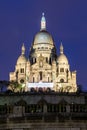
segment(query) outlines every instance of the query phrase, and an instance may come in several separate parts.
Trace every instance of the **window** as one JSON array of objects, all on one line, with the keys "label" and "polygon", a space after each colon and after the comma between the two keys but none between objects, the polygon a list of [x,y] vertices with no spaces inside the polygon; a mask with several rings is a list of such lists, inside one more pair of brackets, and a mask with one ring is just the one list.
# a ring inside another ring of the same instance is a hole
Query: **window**
[{"label": "window", "polygon": [[53,63],[51,62],[52,60],[50,57],[49,62],[49,64]]},{"label": "window", "polygon": [[36,63],[36,59],[37,58],[33,57],[33,63]]},{"label": "window", "polygon": [[48,47],[45,47],[45,49],[48,49]]},{"label": "window", "polygon": [[64,81],[64,79],[60,79],[60,82],[63,83]]},{"label": "window", "polygon": [[33,76],[33,81],[34,83],[35,79]]},{"label": "window", "polygon": [[46,57],[46,61],[48,64],[48,57]]},{"label": "window", "polygon": [[48,78],[48,83],[49,81],[49,76]]},{"label": "window", "polygon": [[21,68],[20,71],[20,73],[24,73],[24,68]]},{"label": "window", "polygon": [[60,72],[64,72],[64,68],[60,68]]},{"label": "window", "polygon": [[44,49],[44,47],[41,47],[41,49]]},{"label": "window", "polygon": [[38,73],[40,74],[40,80],[42,80],[42,72]]}]

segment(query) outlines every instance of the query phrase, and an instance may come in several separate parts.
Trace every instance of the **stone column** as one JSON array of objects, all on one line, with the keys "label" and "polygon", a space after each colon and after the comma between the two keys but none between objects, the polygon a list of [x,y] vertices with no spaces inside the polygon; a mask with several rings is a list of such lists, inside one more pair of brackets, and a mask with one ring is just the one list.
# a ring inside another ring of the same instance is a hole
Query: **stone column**
[{"label": "stone column", "polygon": [[47,113],[47,105],[45,103],[43,106],[43,112],[46,113]]},{"label": "stone column", "polygon": [[69,113],[70,113],[70,105],[66,105],[66,112]]}]

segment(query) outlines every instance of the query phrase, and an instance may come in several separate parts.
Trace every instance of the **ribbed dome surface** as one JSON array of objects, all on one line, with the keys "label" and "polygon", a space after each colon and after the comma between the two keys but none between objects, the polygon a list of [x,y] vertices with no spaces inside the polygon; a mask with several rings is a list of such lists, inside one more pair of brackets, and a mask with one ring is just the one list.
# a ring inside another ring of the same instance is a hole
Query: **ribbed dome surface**
[{"label": "ribbed dome surface", "polygon": [[35,35],[33,43],[35,45],[41,43],[45,43],[43,44],[48,43],[53,45],[54,44],[52,36],[51,37],[50,33],[46,32],[48,31],[43,30],[39,32]]}]

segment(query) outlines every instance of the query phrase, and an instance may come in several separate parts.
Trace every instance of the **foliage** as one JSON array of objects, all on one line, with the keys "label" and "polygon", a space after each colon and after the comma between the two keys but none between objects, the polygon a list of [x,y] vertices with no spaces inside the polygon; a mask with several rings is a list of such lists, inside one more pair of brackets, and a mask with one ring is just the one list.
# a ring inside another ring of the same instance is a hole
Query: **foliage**
[{"label": "foliage", "polygon": [[22,84],[19,84],[19,83],[15,81],[11,81],[9,85],[12,91],[15,92],[19,92],[17,91],[21,92],[22,90]]}]

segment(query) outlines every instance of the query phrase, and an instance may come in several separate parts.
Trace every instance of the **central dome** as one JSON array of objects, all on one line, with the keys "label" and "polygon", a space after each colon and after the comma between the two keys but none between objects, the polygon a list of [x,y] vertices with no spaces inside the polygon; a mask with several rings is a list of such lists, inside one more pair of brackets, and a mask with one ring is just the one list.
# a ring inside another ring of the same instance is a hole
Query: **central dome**
[{"label": "central dome", "polygon": [[53,39],[50,33],[45,30],[43,30],[39,32],[35,35],[33,43],[35,45],[41,43],[39,44],[44,43],[45,45],[45,43],[53,45],[54,44]]},{"label": "central dome", "polygon": [[44,45],[49,44],[53,46],[54,45],[54,41],[51,35],[47,30],[46,32],[46,20],[43,12],[42,14],[41,23],[41,27],[39,32],[35,35],[33,42],[33,45],[44,44]]}]

